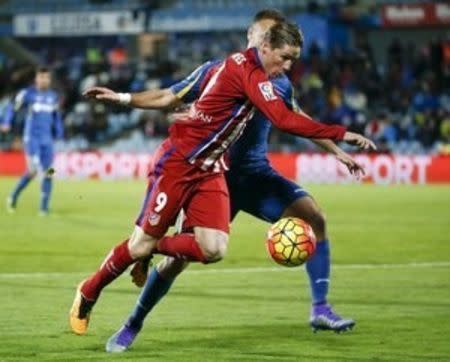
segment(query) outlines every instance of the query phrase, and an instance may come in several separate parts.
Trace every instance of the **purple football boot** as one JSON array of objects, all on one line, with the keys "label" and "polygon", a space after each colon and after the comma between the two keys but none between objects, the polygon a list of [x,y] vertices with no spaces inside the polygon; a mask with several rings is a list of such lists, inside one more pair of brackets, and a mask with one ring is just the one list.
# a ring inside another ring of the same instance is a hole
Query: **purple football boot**
[{"label": "purple football boot", "polygon": [[330,330],[334,331],[338,333],[350,330],[354,327],[355,321],[351,319],[344,319],[334,312],[329,304],[321,304],[312,306],[310,319],[310,325],[315,333],[319,330]]},{"label": "purple football boot", "polygon": [[132,343],[136,337],[140,330],[133,329],[124,324],[115,334],[114,334],[109,338],[106,344],[106,352],[113,353],[121,353],[126,351]]}]

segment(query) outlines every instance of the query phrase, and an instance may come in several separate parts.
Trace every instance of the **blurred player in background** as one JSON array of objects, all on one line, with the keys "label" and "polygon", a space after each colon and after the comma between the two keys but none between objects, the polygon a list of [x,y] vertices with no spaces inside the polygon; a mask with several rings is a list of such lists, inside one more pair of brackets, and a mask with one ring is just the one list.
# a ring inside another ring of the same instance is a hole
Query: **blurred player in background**
[{"label": "blurred player in background", "polygon": [[10,213],[15,211],[21,193],[36,175],[41,176],[41,188],[40,215],[47,215],[49,211],[49,206],[52,189],[52,178],[54,171],[52,167],[54,156],[53,143],[55,138],[59,139],[63,137],[63,125],[59,107],[59,98],[55,91],[51,89],[51,74],[48,68],[42,67],[37,69],[34,81],[34,85],[20,91],[15,98],[14,104],[10,106],[6,114],[1,127],[3,132],[9,131],[18,112],[22,110],[25,114],[25,118],[23,134],[23,142],[27,165],[27,169],[18,182],[7,200],[7,209]]},{"label": "blurred player in background", "polygon": [[[253,115],[256,107],[265,113],[274,124],[284,131],[310,138],[328,138],[357,144],[365,148],[372,145],[370,141],[359,135],[347,131],[343,126],[326,126],[315,121],[306,115],[290,111],[273,90],[269,77],[278,76],[290,68],[299,55],[303,42],[296,25],[284,22],[274,25],[266,35],[259,48],[250,48],[246,52],[233,54],[216,69],[204,89],[200,98],[191,107],[188,115],[178,118],[171,128],[169,137],[158,149],[155,164],[150,174],[149,190],[131,238],[115,248],[96,273],[80,285],[71,311],[71,327],[75,333],[84,334],[87,329],[90,311],[103,288],[123,272],[126,268],[137,260],[154,253],[158,253],[187,260],[206,263],[219,261],[224,257],[228,243],[229,223],[229,198],[224,173],[229,168],[223,155],[238,138]],[[174,236],[163,236],[182,207],[186,210],[186,231]],[[121,103],[130,103],[130,94],[120,94]]]},{"label": "blurred player in background", "polygon": [[[330,268],[329,243],[326,228],[325,218],[313,198],[304,190],[296,184],[280,175],[271,167],[267,157],[268,141],[271,124],[265,115],[258,111],[250,122],[244,134],[230,150],[230,169],[226,174],[227,185],[229,189],[231,208],[231,222],[241,209],[258,218],[272,223],[283,217],[292,216],[304,219],[312,225],[319,241],[318,250],[311,260],[306,263],[312,294],[312,306],[310,324],[315,329],[326,329],[340,331],[352,328],[355,323],[352,319],[343,319],[333,311],[327,302]],[[144,318],[167,292],[178,274],[188,265],[187,261],[166,256],[151,272],[136,307],[123,327],[108,341],[107,350],[117,353],[128,348],[142,327]],[[183,80],[169,88],[131,94],[130,106],[141,108],[160,109],[173,108],[183,103],[194,102],[199,96],[210,71],[219,65],[222,61],[210,61],[205,63]],[[284,16],[276,10],[267,9],[257,13],[248,32],[248,48],[259,45],[268,29],[276,23],[285,20]],[[289,108],[301,113],[295,98],[292,85],[285,74],[271,80],[277,93]],[[350,172],[358,176],[363,172],[362,167],[330,140],[313,140],[327,151],[336,155],[341,162],[347,166]],[[94,87],[86,91],[85,95],[92,98],[120,104],[120,94],[106,88]],[[132,272],[136,283],[141,284],[142,274],[146,279],[147,273],[145,261],[137,262]]]}]

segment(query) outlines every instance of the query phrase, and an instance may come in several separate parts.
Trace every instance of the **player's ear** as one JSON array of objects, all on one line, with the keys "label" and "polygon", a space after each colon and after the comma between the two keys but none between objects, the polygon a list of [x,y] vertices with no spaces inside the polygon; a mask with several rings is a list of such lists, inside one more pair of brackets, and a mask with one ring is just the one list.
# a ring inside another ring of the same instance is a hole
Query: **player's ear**
[{"label": "player's ear", "polygon": [[271,47],[268,41],[264,40],[263,41],[260,46],[260,50],[264,55],[268,53],[271,49]]},{"label": "player's ear", "polygon": [[253,32],[253,25],[252,25],[248,28],[247,35],[247,40],[250,44],[252,36]]}]

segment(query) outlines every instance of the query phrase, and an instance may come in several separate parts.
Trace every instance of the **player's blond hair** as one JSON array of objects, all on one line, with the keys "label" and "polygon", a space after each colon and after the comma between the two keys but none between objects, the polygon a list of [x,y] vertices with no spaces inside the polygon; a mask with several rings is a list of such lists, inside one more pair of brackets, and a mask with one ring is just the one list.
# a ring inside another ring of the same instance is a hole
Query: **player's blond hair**
[{"label": "player's blond hair", "polygon": [[297,24],[287,21],[283,21],[277,23],[270,28],[265,35],[264,40],[268,42],[272,48],[281,48],[286,44],[290,46],[293,46],[302,48],[304,42],[303,35]]}]

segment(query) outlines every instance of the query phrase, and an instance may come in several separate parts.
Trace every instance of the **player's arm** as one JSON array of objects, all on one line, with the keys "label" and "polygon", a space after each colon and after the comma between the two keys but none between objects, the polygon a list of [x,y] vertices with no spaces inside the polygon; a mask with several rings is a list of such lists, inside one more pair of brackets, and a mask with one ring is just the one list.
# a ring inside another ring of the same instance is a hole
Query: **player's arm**
[{"label": "player's arm", "polygon": [[183,103],[189,103],[195,100],[199,97],[200,93],[201,84],[209,68],[215,64],[215,62],[206,62],[200,66],[185,78],[168,88],[162,89],[150,90],[138,93],[117,93],[108,88],[100,87],[93,87],[86,90],[83,95],[87,97],[124,105],[128,105],[135,108],[152,109],[173,109]]},{"label": "player's arm", "polygon": [[[283,88],[277,89],[278,92],[290,109],[292,109],[295,113],[302,114],[308,116],[300,107],[297,100],[295,96],[295,91],[291,83],[289,81],[289,85]],[[332,154],[337,155],[344,151],[331,140],[327,139],[311,139],[311,141],[324,150]]]},{"label": "player's arm", "polygon": [[101,101],[105,101],[117,104],[127,105],[134,108],[151,109],[169,109],[174,108],[180,104],[181,100],[174,94],[170,88],[150,90],[136,93],[120,93],[104,87],[92,87],[83,92],[83,96]]},{"label": "player's arm", "polygon": [[6,106],[4,118],[0,128],[2,132],[7,132],[11,129],[16,113],[26,104],[27,100],[27,90],[23,88],[16,96],[13,102],[11,102]]},{"label": "player's arm", "polygon": [[326,151],[336,156],[339,161],[346,166],[349,172],[357,177],[359,177],[365,174],[364,167],[360,164],[331,140],[327,139],[311,139],[313,142]]},{"label": "player's arm", "polygon": [[8,103],[5,108],[4,112],[4,116],[1,120],[0,125],[0,131],[5,133],[10,131],[15,112],[14,111],[14,107],[12,102],[8,102]]},{"label": "player's arm", "polygon": [[[364,172],[363,167],[331,140],[327,139],[312,139],[310,140],[326,151],[336,156],[336,158],[348,168],[349,172],[357,177],[363,176]],[[296,113],[305,114],[300,107],[295,96],[295,90],[286,76],[285,78],[281,78],[273,83],[278,94],[284,101],[287,106]]]},{"label": "player's arm", "polygon": [[[364,168],[349,155],[331,140],[329,139],[311,139],[312,143],[313,142],[324,150],[336,156],[337,159],[346,166],[350,173],[358,178],[365,174]],[[290,102],[292,110],[297,113],[305,114],[301,109],[295,97],[295,93],[293,88],[291,84],[290,92],[291,100]]]},{"label": "player's arm", "polygon": [[261,69],[257,69],[249,74],[244,76],[243,83],[244,87],[244,91],[252,103],[268,117],[274,125],[286,132],[308,138],[323,138],[335,140],[340,140],[357,145],[361,148],[367,149],[371,148],[375,149],[373,142],[358,134],[352,132],[348,132],[345,127],[334,125],[326,125],[316,121],[304,113],[296,113],[288,109],[284,102],[276,95],[273,89],[272,84]]}]

